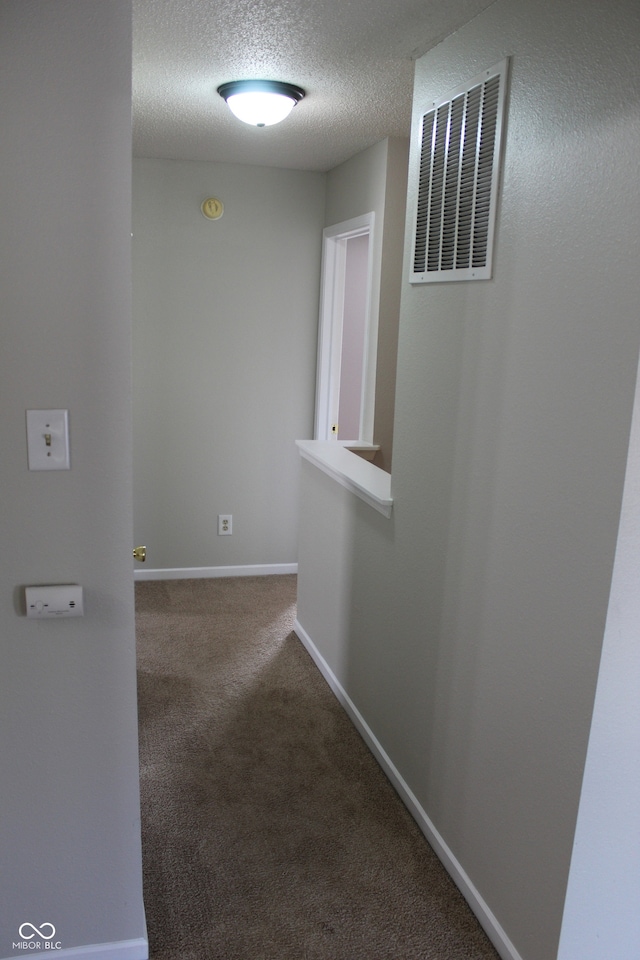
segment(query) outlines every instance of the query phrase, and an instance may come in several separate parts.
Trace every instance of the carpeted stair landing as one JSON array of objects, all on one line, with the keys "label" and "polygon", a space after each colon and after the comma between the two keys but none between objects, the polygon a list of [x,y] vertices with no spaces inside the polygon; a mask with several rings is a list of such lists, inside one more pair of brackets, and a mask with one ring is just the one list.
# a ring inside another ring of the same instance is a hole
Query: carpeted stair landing
[{"label": "carpeted stair landing", "polygon": [[136,586],[143,846],[145,902],[152,960],[496,960],[497,955],[462,898],[292,630],[295,616],[295,576],[140,582]]}]

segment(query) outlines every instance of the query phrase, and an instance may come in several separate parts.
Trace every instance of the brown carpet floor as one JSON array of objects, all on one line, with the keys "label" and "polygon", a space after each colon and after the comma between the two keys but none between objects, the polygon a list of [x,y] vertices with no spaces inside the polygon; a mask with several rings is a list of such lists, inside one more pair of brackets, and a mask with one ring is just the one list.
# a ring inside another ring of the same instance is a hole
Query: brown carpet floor
[{"label": "brown carpet floor", "polygon": [[498,955],[294,633],[296,580],[292,575],[227,579],[138,582],[136,590],[143,844],[145,902],[152,960],[495,960]]}]

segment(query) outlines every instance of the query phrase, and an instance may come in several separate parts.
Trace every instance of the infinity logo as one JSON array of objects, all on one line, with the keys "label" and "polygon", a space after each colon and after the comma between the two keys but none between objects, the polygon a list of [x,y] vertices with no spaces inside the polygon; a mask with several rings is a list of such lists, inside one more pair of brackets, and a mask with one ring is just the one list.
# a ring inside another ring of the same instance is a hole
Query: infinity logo
[{"label": "infinity logo", "polygon": [[[56,930],[53,924],[47,922],[42,924],[40,929],[34,925],[28,922],[24,922],[19,928],[19,934],[22,939],[27,940],[31,940],[36,934],[44,940],[51,940],[55,935]],[[34,932],[28,934],[24,931],[29,928]],[[49,928],[51,932],[47,934],[44,933],[45,928]]]}]

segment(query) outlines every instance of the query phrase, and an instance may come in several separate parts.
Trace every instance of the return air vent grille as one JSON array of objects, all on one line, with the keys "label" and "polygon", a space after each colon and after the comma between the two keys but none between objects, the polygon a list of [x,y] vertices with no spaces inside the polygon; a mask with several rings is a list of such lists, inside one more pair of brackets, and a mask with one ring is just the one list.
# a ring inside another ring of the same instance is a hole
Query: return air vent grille
[{"label": "return air vent grille", "polygon": [[419,178],[416,208],[411,283],[457,280],[487,279],[491,277],[493,240],[496,210],[508,60],[505,60],[425,113],[422,118]]}]

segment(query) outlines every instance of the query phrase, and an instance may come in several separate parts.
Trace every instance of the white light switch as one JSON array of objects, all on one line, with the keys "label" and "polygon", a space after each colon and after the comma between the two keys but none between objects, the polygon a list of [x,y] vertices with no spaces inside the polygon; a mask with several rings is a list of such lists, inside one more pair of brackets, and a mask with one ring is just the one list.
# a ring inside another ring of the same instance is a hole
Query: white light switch
[{"label": "white light switch", "polygon": [[65,585],[54,585],[25,587],[25,597],[27,617],[39,618],[82,617],[84,613],[83,606],[83,587],[74,583]]},{"label": "white light switch", "polygon": [[68,410],[27,410],[27,441],[29,470],[70,470],[68,420]]}]

